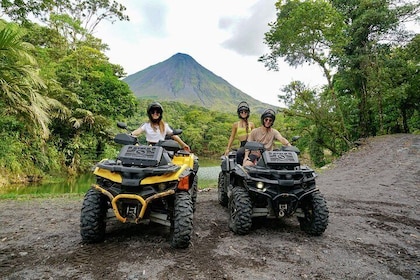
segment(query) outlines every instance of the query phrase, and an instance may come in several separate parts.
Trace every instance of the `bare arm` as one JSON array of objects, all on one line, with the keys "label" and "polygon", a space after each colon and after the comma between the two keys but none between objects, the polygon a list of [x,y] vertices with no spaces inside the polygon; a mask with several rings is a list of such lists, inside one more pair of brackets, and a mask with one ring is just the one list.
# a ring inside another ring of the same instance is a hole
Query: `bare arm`
[{"label": "bare arm", "polygon": [[229,152],[235,137],[235,136],[237,132],[237,128],[238,126],[237,122],[235,122],[232,127],[232,129],[231,134],[229,139],[227,148],[224,155],[227,155]]},{"label": "bare arm", "polygon": [[284,146],[291,146],[290,142],[279,133],[278,134],[277,136],[276,134],[276,140],[280,141]]},{"label": "bare arm", "polygon": [[251,121],[249,125],[252,132],[253,129],[255,129],[255,124],[252,122]]},{"label": "bare arm", "polygon": [[173,135],[172,138],[174,140],[185,150],[189,152],[191,151],[189,146],[184,142],[182,140],[178,135]]},{"label": "bare arm", "polygon": [[141,126],[135,130],[131,133],[131,135],[136,137],[140,135],[140,134],[144,132],[144,131]]}]

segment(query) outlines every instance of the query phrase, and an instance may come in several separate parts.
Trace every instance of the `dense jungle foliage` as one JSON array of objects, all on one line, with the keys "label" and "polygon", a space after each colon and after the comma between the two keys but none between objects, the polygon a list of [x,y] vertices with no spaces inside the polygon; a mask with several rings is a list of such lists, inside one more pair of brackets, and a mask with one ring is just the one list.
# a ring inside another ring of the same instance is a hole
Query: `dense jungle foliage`
[{"label": "dense jungle foliage", "polygon": [[[74,175],[85,172],[99,159],[116,156],[119,147],[113,144],[112,137],[117,132],[116,121],[126,121],[133,130],[147,119],[145,111],[150,100],[138,100],[121,79],[126,74],[121,66],[110,63],[104,53],[108,45],[92,35],[94,30],[104,20],[130,20],[125,14],[125,7],[116,2],[94,0],[26,1],[1,0],[0,39],[0,185],[19,180],[25,180],[57,175],[61,176]],[[303,136],[297,145],[311,156],[313,164],[320,166],[351,148],[355,140],[364,137],[398,132],[418,133],[420,129],[420,72],[420,36],[403,29],[405,22],[419,23],[419,3],[381,0],[318,0],[306,1],[289,0],[276,2],[277,20],[268,25],[264,40],[271,52],[261,56],[260,60],[270,70],[277,70],[277,59],[283,58],[291,65],[310,63],[319,65],[324,71],[326,79],[324,88],[310,88],[298,80],[285,87],[279,97],[287,106],[278,113],[274,126],[287,138],[297,135]],[[216,112],[200,107],[171,102],[163,102],[164,118],[172,127],[184,129],[182,137],[199,157],[219,157],[226,147],[233,122],[237,120],[236,112]],[[252,115],[250,119],[259,125],[259,116]]]}]

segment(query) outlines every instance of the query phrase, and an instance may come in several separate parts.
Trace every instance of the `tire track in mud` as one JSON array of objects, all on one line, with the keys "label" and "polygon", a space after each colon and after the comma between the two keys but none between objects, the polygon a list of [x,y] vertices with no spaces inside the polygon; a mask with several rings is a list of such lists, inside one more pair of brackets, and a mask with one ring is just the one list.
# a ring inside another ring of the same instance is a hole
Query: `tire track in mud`
[{"label": "tire track in mud", "polygon": [[[353,200],[339,199],[335,198],[334,202],[336,203],[333,208],[335,210],[331,211],[331,212],[338,216],[353,216],[358,215],[362,217],[366,217],[375,219],[379,223],[385,223],[402,224],[406,226],[415,228],[420,229],[420,220],[413,218],[405,216],[416,210],[412,206],[404,204],[388,202],[376,201],[357,201]],[[384,206],[388,206],[388,208],[395,207],[395,211],[391,213],[384,212]],[[397,230],[400,226],[396,226]],[[391,229],[395,227],[390,226]]]},{"label": "tire track in mud", "polygon": [[[331,220],[335,217],[348,218],[349,224],[353,224],[352,220],[358,220],[360,223],[354,223],[354,227],[361,229],[356,232],[369,232],[370,235],[376,236],[377,242],[369,243],[373,240],[366,239],[362,235],[355,240],[334,238],[336,243],[345,244],[348,251],[352,251],[364,258],[375,260],[384,265],[395,275],[401,276],[404,279],[420,279],[420,245],[419,238],[420,220],[414,215],[418,208],[410,204],[384,201],[345,199],[341,197],[332,197],[329,203],[334,205],[331,212]],[[386,235],[387,239],[383,239]]]},{"label": "tire track in mud", "polygon": [[353,251],[360,255],[363,258],[367,259],[369,258],[378,262],[384,265],[395,275],[400,276],[405,279],[417,279],[413,276],[420,274],[420,266],[418,252],[409,252],[406,248],[399,246],[395,244],[386,243],[381,246],[376,244],[371,244],[358,241],[350,241],[349,243],[348,250]]}]

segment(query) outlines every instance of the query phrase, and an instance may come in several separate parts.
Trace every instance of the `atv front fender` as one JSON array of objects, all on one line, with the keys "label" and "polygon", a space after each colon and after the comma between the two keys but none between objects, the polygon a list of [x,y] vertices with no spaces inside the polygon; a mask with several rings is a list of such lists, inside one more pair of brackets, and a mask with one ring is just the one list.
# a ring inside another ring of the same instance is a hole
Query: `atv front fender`
[{"label": "atv front fender", "polygon": [[234,175],[234,176],[238,176],[243,178],[245,180],[249,178],[248,172],[246,171],[242,165],[236,165],[233,171]]}]

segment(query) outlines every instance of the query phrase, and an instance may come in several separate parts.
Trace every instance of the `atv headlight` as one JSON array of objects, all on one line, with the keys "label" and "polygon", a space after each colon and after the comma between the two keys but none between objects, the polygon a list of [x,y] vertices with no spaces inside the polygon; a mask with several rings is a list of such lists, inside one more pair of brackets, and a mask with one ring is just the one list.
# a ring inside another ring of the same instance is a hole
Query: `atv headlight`
[{"label": "atv headlight", "polygon": [[256,185],[257,188],[261,190],[264,188],[264,183],[262,182],[257,182]]}]

